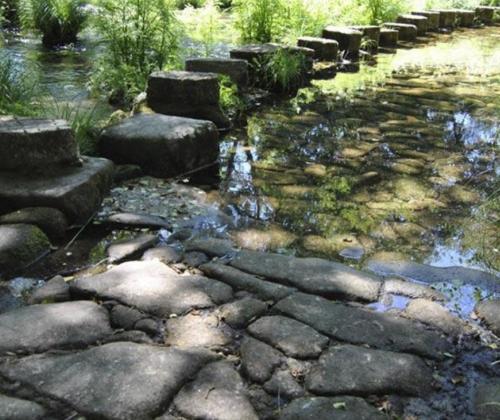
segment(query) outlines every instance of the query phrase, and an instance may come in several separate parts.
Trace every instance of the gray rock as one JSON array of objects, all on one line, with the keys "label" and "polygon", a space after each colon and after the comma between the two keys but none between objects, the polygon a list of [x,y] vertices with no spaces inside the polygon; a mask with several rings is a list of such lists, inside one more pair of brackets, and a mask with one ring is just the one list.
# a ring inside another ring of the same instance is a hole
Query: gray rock
[{"label": "gray rock", "polygon": [[158,240],[155,234],[144,234],[132,239],[127,239],[113,243],[107,248],[106,252],[110,262],[121,262],[128,259],[132,259],[141,255],[146,250],[156,245]]},{"label": "gray rock", "polygon": [[218,310],[218,316],[233,328],[241,329],[246,327],[252,320],[261,315],[267,310],[267,304],[259,300],[251,298],[244,298],[222,306]]},{"label": "gray rock", "polygon": [[0,353],[11,352],[41,352],[54,348],[76,348],[91,344],[111,334],[111,330],[107,311],[95,303],[86,301],[70,302],[29,306],[10,311],[0,315]]},{"label": "gray rock", "polygon": [[36,226],[24,224],[16,224],[12,225],[0,225],[0,274],[4,274],[18,271],[35,262],[41,257],[49,252],[51,244],[45,234]]},{"label": "gray rock", "polygon": [[236,370],[227,362],[216,362],[208,365],[200,371],[194,381],[184,386],[174,400],[174,404],[176,408],[180,413],[188,418],[222,420],[258,420],[258,417],[245,394],[245,388],[240,376]]},{"label": "gray rock", "polygon": [[362,37],[365,39],[370,41],[369,47],[364,47],[362,48],[373,53],[377,52],[380,41],[380,37],[381,27],[377,25],[354,25],[350,28],[362,32]]},{"label": "gray rock", "polygon": [[241,364],[243,372],[247,375],[249,379],[255,382],[263,383],[270,379],[276,367],[280,365],[284,359],[284,356],[278,351],[262,342],[249,337],[245,337],[240,348]]},{"label": "gray rock", "polygon": [[348,247],[341,250],[340,249],[339,256],[340,256],[345,259],[348,260],[360,261],[363,257],[365,253],[365,250],[361,247]]},{"label": "gray rock", "polygon": [[77,163],[79,155],[77,144],[70,126],[65,120],[58,120],[38,119],[19,117],[0,117],[0,171],[29,171],[35,169],[46,169],[56,165],[72,165]]},{"label": "gray rock", "polygon": [[248,327],[248,331],[255,337],[277,348],[290,357],[295,357],[301,359],[318,357],[328,344],[328,338],[320,334],[312,328],[307,325],[292,319],[281,316],[267,316],[259,319]]},{"label": "gray rock", "polygon": [[162,409],[165,403],[172,399],[180,387],[206,363],[213,360],[215,356],[205,351],[185,350],[122,342],[105,345],[76,353],[65,355],[44,355],[28,357],[0,366],[0,371],[6,378],[29,385],[37,392],[57,399],[73,407],[84,416],[91,418],[101,418],[123,420],[150,419]]},{"label": "gray rock", "polygon": [[397,48],[399,39],[399,33],[397,30],[393,29],[385,28],[381,28],[379,44],[380,47],[389,48]]},{"label": "gray rock", "polygon": [[215,58],[211,57],[209,58],[190,58],[185,61],[185,67],[186,71],[215,73],[227,76],[231,79],[234,84],[241,88],[247,88],[249,80],[248,63],[246,60],[237,59]]},{"label": "gray rock", "polygon": [[176,116],[155,114],[137,114],[107,128],[102,132],[99,142],[99,148],[103,156],[107,157],[118,163],[128,163],[140,165],[145,173],[159,177],[170,177],[180,175],[213,163],[218,159],[218,133],[217,128],[212,122]]},{"label": "gray rock", "polygon": [[22,399],[5,396],[0,394],[0,420],[36,420],[45,418],[46,414],[46,410],[40,405],[34,402]]},{"label": "gray rock", "polygon": [[180,262],[182,258],[180,254],[173,248],[168,246],[160,246],[148,250],[143,254],[142,259],[144,261],[150,261],[157,260],[165,264],[171,264]]},{"label": "gray rock", "polygon": [[500,299],[494,299],[480,302],[476,307],[475,311],[480,318],[485,321],[486,325],[498,336],[500,337]]},{"label": "gray rock", "polygon": [[362,39],[362,32],[351,28],[331,26],[327,26],[323,31],[323,38],[331,39],[335,40],[339,43],[339,47],[341,51],[345,51],[347,55],[353,58],[358,57]]},{"label": "gray rock", "polygon": [[435,9],[431,10],[437,12],[440,14],[439,21],[439,27],[442,28],[451,28],[455,27],[456,17],[456,12],[453,10]]},{"label": "gray rock", "polygon": [[154,342],[144,331],[134,330],[128,331],[120,331],[108,337],[102,341],[102,344],[114,343],[119,342],[131,342],[141,344],[154,344]]},{"label": "gray rock", "polygon": [[430,31],[437,31],[439,28],[440,13],[439,12],[431,11],[413,11],[412,14],[415,15],[423,16],[427,18],[427,30]]},{"label": "gray rock", "polygon": [[376,394],[381,395],[394,393],[399,395],[424,396],[431,392],[432,370],[418,357],[411,355],[370,349],[349,345],[343,345],[337,347],[333,347],[320,357],[318,364],[311,369],[306,379],[306,387],[311,392],[322,395],[341,395],[345,394],[364,395]]},{"label": "gray rock", "polygon": [[475,12],[471,10],[455,9],[457,20],[457,25],[461,27],[471,27],[474,25],[475,13]]},{"label": "gray rock", "polygon": [[112,325],[117,328],[122,328],[128,330],[134,329],[137,322],[148,317],[136,309],[132,308],[122,305],[114,305],[110,313],[110,317]]},{"label": "gray rock", "polygon": [[209,257],[205,254],[201,252],[191,251],[193,252],[188,252],[183,255],[183,261],[187,266],[196,268],[208,262],[209,261]]},{"label": "gray rock", "polygon": [[420,284],[395,278],[391,279],[387,279],[384,283],[383,290],[384,293],[389,294],[401,295],[413,298],[422,298],[434,300],[443,301],[446,299],[443,294],[430,287]]},{"label": "gray rock", "polygon": [[182,314],[196,308],[207,308],[230,301],[232,297],[232,290],[229,286],[214,280],[199,276],[181,276],[164,264],[158,261],[138,261],[121,264],[102,274],[76,279],[71,286],[72,293],[76,295],[96,295],[100,297],[119,301],[129,306],[135,307],[144,312],[163,317],[167,317],[172,314]]},{"label": "gray rock", "polygon": [[389,23],[385,23],[382,25],[386,28],[396,30],[398,31],[398,36],[399,40],[404,41],[409,41],[411,42],[416,41],[417,35],[417,28],[415,25],[411,24],[391,22]]},{"label": "gray rock", "polygon": [[407,14],[402,14],[397,16],[397,22],[400,23],[415,25],[417,29],[417,36],[424,36],[428,29],[428,18],[424,16],[419,15]]},{"label": "gray rock", "polygon": [[231,241],[227,240],[214,238],[202,239],[199,238],[188,241],[185,245],[185,250],[188,252],[193,251],[197,251],[202,252],[211,257],[221,257],[232,254],[236,252]]},{"label": "gray rock", "polygon": [[70,288],[68,284],[62,276],[56,276],[48,281],[46,284],[39,288],[35,289],[29,300],[30,305],[31,304],[47,303],[64,302],[70,300]]},{"label": "gray rock", "polygon": [[111,186],[113,173],[113,165],[110,160],[99,158],[84,158],[81,166],[62,168],[53,173],[35,177],[31,174],[20,174],[8,172],[0,172],[0,213],[4,213],[27,207],[48,207],[55,208],[63,212],[70,223],[85,223],[98,209],[104,196]]},{"label": "gray rock", "polygon": [[149,106],[156,112],[163,114],[197,119],[211,121],[220,128],[229,128],[229,122],[222,112],[219,105],[219,79],[217,74],[213,73],[205,73],[181,71],[175,71],[167,72],[159,71],[153,73],[149,76],[147,90],[147,101]]},{"label": "gray rock", "polygon": [[169,224],[162,217],[143,214],[127,213],[117,213],[112,215],[101,221],[103,223],[122,226],[135,227],[162,228],[168,228]]},{"label": "gray rock", "polygon": [[427,330],[418,324],[407,319],[388,313],[380,313],[361,308],[348,306],[319,297],[297,293],[277,303],[274,308],[278,311],[311,326],[319,332],[346,342],[357,344],[367,344],[378,348],[415,353],[426,357],[440,359],[444,353],[450,351],[450,344],[439,333]]},{"label": "gray rock", "polygon": [[301,397],[303,396],[305,392],[302,386],[297,383],[297,382],[288,370],[276,370],[269,381],[264,384],[264,389],[272,395],[278,396],[281,398],[288,399],[288,400]]},{"label": "gray rock", "polygon": [[159,327],[158,322],[153,319],[149,318],[145,318],[140,320],[136,322],[135,327],[135,329],[146,333],[152,336],[155,336],[159,331]]},{"label": "gray rock", "polygon": [[328,39],[316,37],[299,37],[297,43],[298,46],[309,48],[314,50],[315,53],[314,58],[319,60],[330,61],[336,61],[338,56],[339,48],[339,43],[332,39]]},{"label": "gray rock", "polygon": [[284,286],[260,279],[256,277],[225,265],[214,263],[208,263],[199,267],[206,275],[215,278],[228,284],[232,287],[239,290],[244,290],[254,294],[261,299],[275,301],[279,300],[295,292],[296,289]]},{"label": "gray rock", "polygon": [[139,165],[129,164],[125,164],[121,165],[116,165],[113,177],[113,182],[116,184],[141,177],[145,174],[142,169]]},{"label": "gray rock", "polygon": [[494,7],[482,6],[478,6],[475,10],[476,18],[477,16],[478,20],[482,22],[487,25],[492,24],[496,9]]},{"label": "gray rock", "polygon": [[32,207],[30,208],[26,208],[1,216],[0,217],[0,224],[27,224],[34,225],[41,229],[51,240],[60,240],[64,237],[68,228],[68,222],[64,214],[59,210],[53,208],[41,207]]},{"label": "gray rock", "polygon": [[475,395],[475,419],[480,420],[498,420],[500,417],[500,381],[497,380],[493,382],[481,384],[476,388]]},{"label": "gray rock", "polygon": [[231,58],[235,59],[239,59],[246,60],[251,66],[255,64],[255,62],[261,62],[267,59],[279,50],[279,46],[274,44],[254,44],[250,45],[246,45],[235,48],[230,51]]},{"label": "gray rock", "polygon": [[348,396],[340,397],[306,397],[294,400],[285,407],[280,417],[281,420],[375,420],[381,420],[385,418],[377,409],[369,404],[364,400],[360,398]]},{"label": "gray rock", "polygon": [[330,297],[337,296],[344,298],[376,301],[382,283],[377,277],[351,268],[345,265],[316,258],[297,258],[289,256],[251,251],[241,251],[230,263],[232,267],[267,278],[299,289],[306,292]]}]

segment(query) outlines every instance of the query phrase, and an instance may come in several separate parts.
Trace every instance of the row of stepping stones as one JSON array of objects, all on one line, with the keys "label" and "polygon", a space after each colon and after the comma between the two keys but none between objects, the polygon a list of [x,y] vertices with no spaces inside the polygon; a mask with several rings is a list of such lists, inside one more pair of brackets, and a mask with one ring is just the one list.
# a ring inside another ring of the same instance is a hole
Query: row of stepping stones
[{"label": "row of stepping stones", "polygon": [[[481,302],[474,311],[490,330],[490,337],[479,323],[458,318],[445,307],[446,297],[428,285],[377,275],[323,259],[304,258],[235,249],[230,241],[219,239],[188,239],[184,244],[184,253],[149,239],[115,243],[107,250],[115,262],[104,273],[77,277],[68,282],[58,276],[32,294],[32,305],[0,314],[0,418],[24,418],[187,419],[332,419],[433,418],[496,419],[500,414],[500,391],[499,340],[493,334],[500,335],[500,299]],[[403,311],[379,312],[369,306],[387,293],[408,296],[411,303]],[[142,258],[129,260],[140,249]]]}]

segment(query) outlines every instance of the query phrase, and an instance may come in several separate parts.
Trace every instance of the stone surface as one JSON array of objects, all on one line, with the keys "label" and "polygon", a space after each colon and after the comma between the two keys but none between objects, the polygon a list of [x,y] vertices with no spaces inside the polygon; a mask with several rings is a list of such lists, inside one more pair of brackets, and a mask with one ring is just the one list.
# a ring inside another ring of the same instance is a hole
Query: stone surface
[{"label": "stone surface", "polygon": [[218,316],[225,322],[233,328],[240,329],[244,328],[257,317],[263,314],[267,309],[267,304],[259,300],[252,298],[244,298],[221,306],[218,310]]},{"label": "stone surface", "polygon": [[343,345],[337,347],[333,347],[321,356],[317,365],[312,368],[306,379],[306,386],[309,391],[321,395],[341,395],[345,394],[364,395],[376,394],[381,395],[395,393],[399,395],[424,396],[431,392],[432,370],[418,357],[411,355],[370,349],[349,345]]},{"label": "stone surface", "polygon": [[398,15],[397,20],[398,23],[402,23],[414,25],[417,27],[417,36],[424,36],[428,29],[428,19],[426,16],[409,14],[401,14],[403,15]]},{"label": "stone surface", "polygon": [[398,34],[399,40],[404,41],[409,41],[411,42],[416,40],[417,36],[417,28],[414,24],[397,23],[391,22],[389,23],[385,23],[382,25],[386,28],[397,30]]},{"label": "stone surface", "polygon": [[270,346],[258,340],[249,337],[245,337],[240,347],[241,365],[243,371],[249,379],[255,382],[263,383],[270,379],[276,367],[280,365],[284,359],[284,357],[281,353]]},{"label": "stone surface", "polygon": [[40,352],[55,348],[76,348],[91,344],[108,336],[112,331],[109,324],[108,314],[106,310],[93,302],[81,301],[29,306],[10,311],[0,315],[0,353],[11,352]]},{"label": "stone surface", "polygon": [[288,370],[278,370],[272,375],[271,379],[264,384],[264,388],[268,393],[272,395],[279,396],[279,398],[289,399],[298,398],[304,395],[305,392],[303,387],[297,383],[297,382]]},{"label": "stone surface", "polygon": [[315,51],[314,57],[315,59],[327,61],[336,61],[338,56],[339,48],[339,43],[332,39],[328,39],[316,37],[299,37],[297,43],[298,46],[309,48]]},{"label": "stone surface", "polygon": [[383,292],[389,294],[401,295],[413,298],[423,298],[433,300],[443,301],[446,299],[443,294],[428,286],[400,279],[395,278],[391,278],[384,281]]},{"label": "stone surface", "polygon": [[36,420],[46,418],[46,410],[40,405],[34,402],[22,399],[5,396],[0,394],[0,420]]},{"label": "stone surface", "polygon": [[182,258],[180,254],[173,248],[168,246],[160,246],[148,250],[143,254],[142,259],[144,261],[150,261],[157,260],[165,264],[170,264],[179,262]]},{"label": "stone surface", "polygon": [[132,239],[128,239],[112,243],[107,249],[106,253],[110,262],[119,262],[139,256],[146,250],[153,247],[158,242],[157,236],[152,234],[143,234]]},{"label": "stone surface", "polygon": [[122,342],[105,345],[76,353],[65,355],[44,355],[27,357],[7,364],[0,365],[0,373],[13,381],[18,381],[31,387],[37,392],[53,397],[73,407],[86,417],[125,420],[148,419],[160,414],[165,404],[173,398],[181,386],[205,364],[214,359],[213,355],[205,351],[185,350]]},{"label": "stone surface", "polygon": [[41,207],[32,207],[18,210],[14,212],[0,216],[0,224],[28,224],[37,226],[52,240],[61,240],[65,235],[68,228],[68,222],[64,214],[59,210],[53,208]]},{"label": "stone surface", "polygon": [[160,228],[169,228],[170,226],[168,222],[162,217],[144,214],[128,213],[115,213],[104,219],[99,221],[102,223],[120,226],[137,227]]},{"label": "stone surface", "polygon": [[466,325],[456,316],[449,312],[448,310],[438,303],[425,299],[415,299],[410,302],[404,312],[404,315],[408,317],[419,321],[441,330],[448,334],[456,336],[467,333]]},{"label": "stone surface", "polygon": [[379,45],[382,47],[387,48],[397,48],[399,39],[399,33],[397,30],[393,29],[385,28],[381,28]]},{"label": "stone surface", "polygon": [[55,208],[63,212],[71,223],[86,223],[99,207],[104,196],[111,186],[113,174],[113,165],[111,161],[101,158],[84,158],[82,166],[63,168],[53,173],[35,177],[31,174],[18,174],[6,172],[0,172],[0,214],[28,207],[48,207]]},{"label": "stone surface", "polygon": [[278,50],[279,46],[272,44],[253,44],[251,45],[246,45],[235,48],[230,51],[231,58],[236,59],[241,59],[245,60],[252,66],[258,61],[264,60],[270,56]]},{"label": "stone surface", "polygon": [[183,255],[183,261],[187,266],[196,268],[203,264],[208,263],[210,259],[209,258],[206,254],[202,252],[192,251],[193,252],[188,252]]},{"label": "stone surface", "polygon": [[265,300],[276,301],[281,299],[295,292],[296,289],[284,286],[260,279],[256,277],[229,266],[215,263],[208,263],[199,267],[207,276],[212,277],[226,283],[237,290],[244,290],[254,294],[261,299]]},{"label": "stone surface", "polygon": [[340,51],[345,51],[347,56],[350,56],[354,58],[358,56],[361,44],[362,38],[362,32],[350,28],[342,27],[329,26],[324,29],[322,34],[323,38],[331,39],[335,40],[339,43],[339,47]]},{"label": "stone surface", "polygon": [[281,420],[375,420],[381,420],[385,418],[378,410],[359,397],[343,396],[341,397],[306,397],[294,400],[284,408],[280,417]]},{"label": "stone surface", "polygon": [[361,49],[363,49],[373,54],[377,52],[380,41],[380,33],[381,29],[380,26],[374,25],[355,25],[350,27],[353,29],[362,32],[362,38],[369,42]]},{"label": "stone surface", "polygon": [[[170,177],[186,173],[215,162],[218,156],[218,135],[217,128],[210,120],[204,121],[200,119],[184,118],[189,115],[173,116],[182,114],[182,111],[177,113],[171,111],[171,115],[149,114],[137,114],[105,129],[102,133],[99,142],[99,149],[103,156],[107,157],[117,163],[127,163],[140,165],[145,173],[159,177]],[[179,110],[182,110],[182,103],[179,103]],[[172,95],[179,94],[173,91]],[[162,113],[168,114],[166,110]]]},{"label": "stone surface", "polygon": [[495,9],[494,7],[482,6],[478,6],[480,7],[476,7],[475,12],[477,18],[482,22],[486,24],[490,24],[493,22],[494,12],[495,14]]},{"label": "stone surface", "polygon": [[500,337],[500,299],[493,299],[491,300],[486,300],[481,302],[476,306],[475,311],[477,314],[496,335]]},{"label": "stone surface", "polygon": [[431,11],[435,11],[440,13],[439,26],[442,28],[451,28],[455,27],[456,15],[455,11],[451,10],[446,10],[440,9],[434,10],[434,9]]},{"label": "stone surface", "polygon": [[475,12],[470,10],[456,9],[456,11],[455,9],[457,21],[457,25],[461,27],[470,27],[474,26]]},{"label": "stone surface", "polygon": [[0,225],[0,274],[4,274],[19,271],[31,264],[50,251],[50,242],[44,233],[36,226],[24,224],[14,224],[12,225]]},{"label": "stone surface", "polygon": [[202,252],[207,255],[211,257],[223,257],[227,255],[233,255],[236,251],[231,242],[227,240],[214,238],[208,238],[206,239],[198,238],[189,241],[185,243],[185,251],[189,252],[194,251]]},{"label": "stone surface", "polygon": [[267,316],[259,319],[248,327],[248,332],[258,339],[279,349],[287,356],[301,359],[318,357],[328,344],[328,338],[320,334],[309,326],[293,319],[281,316]]},{"label": "stone surface", "polygon": [[490,383],[484,383],[477,386],[475,393],[475,418],[478,420],[498,420],[500,417],[500,381],[497,380]]},{"label": "stone surface", "polygon": [[122,328],[128,330],[134,329],[137,322],[148,317],[136,309],[132,308],[122,305],[114,305],[110,313],[110,317],[112,325],[117,328]]},{"label": "stone surface", "polygon": [[185,60],[185,67],[186,71],[215,73],[227,76],[240,88],[247,88],[249,80],[248,64],[247,60],[237,59],[215,58],[211,57],[209,58],[190,58]]},{"label": "stone surface", "polygon": [[412,14],[414,15],[423,16],[427,18],[427,30],[430,31],[435,31],[439,29],[440,23],[440,14],[439,12],[431,11],[423,10],[425,11],[413,11]]},{"label": "stone surface", "polygon": [[51,279],[45,284],[41,287],[36,289],[30,297],[29,302],[31,304],[47,303],[64,302],[70,300],[70,288],[68,284],[62,276],[56,276]]},{"label": "stone surface", "polygon": [[244,271],[261,276],[274,281],[295,287],[306,292],[332,297],[337,296],[342,298],[357,299],[372,301],[376,300],[382,283],[377,277],[351,268],[345,265],[317,258],[297,258],[283,255],[250,251],[242,251],[230,262],[231,266]]},{"label": "stone surface", "polygon": [[160,71],[153,73],[149,76],[147,90],[147,100],[148,106],[156,112],[168,115],[172,115],[210,121],[214,123],[220,128],[229,128],[229,122],[222,112],[219,105],[219,79],[217,74],[213,73],[204,73],[181,71],[164,72]]},{"label": "stone surface", "polygon": [[36,119],[23,117],[0,117],[0,171],[29,171],[35,169],[41,169],[45,170],[53,166],[77,164],[79,155],[77,144],[70,126],[65,120]]},{"label": "stone surface", "polygon": [[305,323],[322,333],[339,340],[356,344],[367,344],[377,348],[415,353],[431,358],[442,358],[444,352],[449,351],[450,344],[436,332],[426,330],[416,323],[404,318],[387,313],[380,313],[361,308],[348,306],[319,297],[300,293],[296,293],[279,302],[274,308],[279,312]]},{"label": "stone surface", "polygon": [[196,308],[206,308],[229,301],[233,295],[230,287],[217,281],[198,276],[181,276],[159,261],[144,261],[142,262],[129,262],[121,264],[102,274],[76,279],[72,285],[72,294],[81,295],[96,295],[100,297],[116,300],[144,311],[161,317],[173,314],[181,314]]},{"label": "stone surface", "polygon": [[216,362],[208,365],[201,370],[193,381],[185,385],[174,400],[175,407],[180,413],[188,418],[222,420],[258,420],[258,417],[245,394],[246,392],[244,384],[238,372],[228,362]]}]

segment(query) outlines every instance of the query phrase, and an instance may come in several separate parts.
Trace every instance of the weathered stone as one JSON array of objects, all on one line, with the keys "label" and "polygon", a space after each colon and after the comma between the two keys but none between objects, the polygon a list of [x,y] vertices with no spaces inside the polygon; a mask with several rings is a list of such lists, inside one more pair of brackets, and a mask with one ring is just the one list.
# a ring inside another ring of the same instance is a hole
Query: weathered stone
[{"label": "weathered stone", "polygon": [[491,383],[483,383],[476,387],[475,394],[475,419],[480,420],[498,420],[500,417],[500,381],[497,380]]},{"label": "weathered stone", "polygon": [[185,243],[185,250],[188,252],[193,251],[197,251],[202,252],[211,257],[221,257],[232,254],[236,252],[231,242],[227,240],[214,238],[210,238],[204,239],[198,238],[189,241]]},{"label": "weathered stone", "polygon": [[100,222],[102,223],[121,226],[138,227],[161,228],[168,228],[170,227],[167,221],[161,217],[143,214],[129,213],[116,213],[111,215]]},{"label": "weathered stone", "polygon": [[431,390],[432,372],[421,359],[412,355],[370,349],[349,345],[344,345],[331,348],[321,356],[317,365],[311,370],[306,379],[306,386],[309,391],[321,395],[341,395],[345,394],[366,395],[376,394],[381,395],[394,393],[399,395],[422,396],[429,394]]},{"label": "weathered stone", "polygon": [[272,44],[254,44],[252,45],[245,45],[231,50],[230,53],[231,58],[235,59],[239,59],[246,60],[252,66],[256,61],[259,62],[266,59],[279,50],[279,46]]},{"label": "weathered stone", "polygon": [[403,15],[398,15],[397,20],[398,23],[401,23],[415,25],[417,28],[417,36],[424,36],[428,29],[428,19],[426,16],[409,14],[401,14]]},{"label": "weathered stone", "polygon": [[196,268],[206,263],[210,260],[208,256],[204,253],[203,252],[191,251],[193,252],[188,252],[183,255],[183,261],[187,266]]},{"label": "weathered stone", "polygon": [[143,234],[132,239],[128,239],[112,243],[107,249],[106,252],[110,262],[121,262],[125,260],[140,256],[146,250],[154,246],[158,240],[156,235],[148,234]]},{"label": "weathered stone", "polygon": [[175,407],[180,413],[188,418],[222,420],[258,420],[258,417],[245,394],[246,392],[244,384],[236,370],[228,362],[216,362],[208,365],[200,371],[194,381],[184,386],[174,400]]},{"label": "weathered stone", "polygon": [[181,314],[193,309],[211,307],[217,304],[224,303],[231,299],[232,291],[230,287],[220,282],[199,276],[181,276],[159,261],[141,261],[123,263],[104,273],[94,276],[79,278],[75,280],[71,287],[73,295],[94,295],[122,302],[130,306],[134,306],[142,311],[162,317],[174,314]]},{"label": "weathered stone", "polygon": [[335,40],[316,37],[300,37],[297,42],[298,46],[308,48],[315,51],[314,58],[319,60],[330,61],[336,61],[338,56],[339,47],[339,43]]},{"label": "weathered stone", "polygon": [[149,76],[147,90],[147,101],[150,108],[159,113],[163,114],[211,121],[220,128],[229,128],[229,122],[220,108],[219,101],[220,96],[219,89],[219,79],[217,74],[179,71],[164,72],[160,71],[153,73]]},{"label": "weathered stone", "polygon": [[70,288],[68,284],[62,276],[56,276],[48,281],[46,284],[39,288],[35,289],[29,300],[30,304],[48,303],[63,302],[70,300]]},{"label": "weathered stone", "polygon": [[358,57],[362,39],[362,32],[350,28],[342,27],[329,26],[324,29],[322,34],[323,38],[331,39],[336,40],[339,44],[339,49],[346,52],[346,55],[354,58]]},{"label": "weathered stone", "polygon": [[157,260],[165,264],[170,264],[179,262],[182,258],[180,254],[173,248],[168,246],[161,246],[147,250],[143,255],[142,258],[143,261],[150,261]]},{"label": "weathered stone", "polygon": [[81,301],[27,306],[0,315],[0,353],[11,352],[40,352],[55,348],[75,348],[94,343],[111,334],[108,315],[106,310],[93,302]]},{"label": "weathered stone", "polygon": [[361,247],[356,247],[352,246],[354,247],[348,247],[344,248],[339,252],[339,256],[347,260],[350,260],[359,261],[362,259],[365,254],[365,250]]},{"label": "weathered stone", "polygon": [[53,208],[41,207],[32,207],[18,210],[14,212],[0,216],[0,224],[26,224],[38,226],[51,240],[59,240],[64,238],[68,225],[65,215],[59,210]]},{"label": "weathered stone", "polygon": [[0,214],[28,207],[49,207],[58,209],[64,213],[71,223],[85,223],[98,209],[104,196],[111,186],[113,173],[113,165],[110,160],[99,158],[84,158],[82,166],[62,168],[56,172],[35,177],[31,174],[18,174],[7,172],[0,172]]},{"label": "weathered stone", "polygon": [[190,58],[185,61],[185,67],[186,71],[195,72],[202,72],[215,73],[227,76],[231,79],[234,84],[241,88],[245,88],[248,86],[249,78],[248,64],[247,60],[237,59],[215,58],[209,57],[211,58]]},{"label": "weathered stone", "polygon": [[259,319],[248,327],[248,331],[255,337],[279,349],[287,356],[301,359],[318,357],[329,342],[328,338],[320,334],[312,328],[307,325],[290,318],[279,316],[267,316]]},{"label": "weathered stone", "polygon": [[136,309],[132,308],[122,305],[114,305],[110,313],[110,317],[112,325],[117,328],[122,328],[128,330],[134,329],[135,325],[138,321],[148,317]]},{"label": "weathered stone", "polygon": [[474,23],[475,16],[476,16],[475,12],[470,10],[456,9],[455,11],[456,13],[457,25],[461,27],[472,27]]},{"label": "weathered stone", "polygon": [[380,26],[372,25],[356,25],[350,27],[353,29],[362,32],[362,36],[365,41],[369,41],[363,49],[372,53],[376,53],[378,49],[380,42],[380,33],[381,29]]},{"label": "weathered stone", "polygon": [[436,10],[431,10],[440,13],[440,17],[439,24],[440,28],[451,28],[455,27],[456,18],[456,14],[455,11],[451,10],[438,9]]},{"label": "weathered stone", "polygon": [[427,18],[427,30],[430,31],[435,31],[439,29],[440,23],[440,13],[435,11],[429,11],[426,10],[422,11],[413,11],[412,14],[414,15],[423,16]]},{"label": "weathered stone", "polygon": [[[186,173],[215,162],[218,156],[218,133],[217,128],[212,122],[178,116],[154,114],[137,114],[107,128],[102,132],[99,142],[99,148],[103,156],[107,157],[118,163],[131,163],[140,165],[145,173],[159,177],[170,177]],[[182,113],[171,112],[172,115],[178,115]],[[179,109],[182,109],[182,102],[179,102]],[[196,98],[194,92],[191,97]]]},{"label": "weathered stone", "polygon": [[244,328],[253,320],[264,313],[267,309],[267,304],[259,300],[251,298],[246,298],[221,306],[218,311],[219,317],[232,327],[239,329]]},{"label": "weathered stone", "polygon": [[249,337],[245,337],[240,347],[241,365],[244,373],[254,382],[263,383],[270,379],[276,367],[280,365],[284,359],[284,356],[279,352],[270,346],[262,342]]},{"label": "weathered stone", "polygon": [[65,355],[44,355],[28,357],[0,366],[0,371],[3,376],[30,386],[37,392],[57,399],[75,408],[78,412],[86,417],[119,420],[149,419],[160,413],[166,403],[173,398],[181,386],[205,364],[216,357],[207,351],[184,350],[124,342],[119,342],[100,346],[76,353]]},{"label": "weathered stone", "polygon": [[480,6],[475,8],[475,14],[478,19],[485,24],[492,24],[495,11],[495,7],[484,6]]},{"label": "weathered stone", "polygon": [[422,298],[441,301],[445,301],[445,296],[441,293],[430,287],[420,284],[395,278],[391,279],[387,279],[384,283],[383,292],[387,294],[391,294],[407,296],[413,298]]},{"label": "weathered stone", "polygon": [[464,323],[457,317],[453,315],[446,309],[438,303],[424,299],[415,299],[410,302],[404,312],[404,315],[410,318],[415,319],[423,323],[430,325],[443,331],[451,335],[457,336],[466,333],[466,328]]},{"label": "weathered stone", "polygon": [[390,22],[392,23],[385,23],[382,25],[386,28],[392,29],[398,31],[398,36],[399,40],[404,41],[408,41],[412,42],[416,40],[417,36],[417,28],[415,25],[411,24],[400,23],[396,23]]},{"label": "weathered stone", "polygon": [[288,370],[278,370],[272,375],[271,379],[264,384],[264,389],[269,393],[273,395],[279,396],[279,398],[292,399],[302,397],[305,393],[303,387],[297,383],[297,382]]},{"label": "weathered stone", "polygon": [[369,404],[364,400],[360,398],[348,396],[340,397],[306,397],[294,400],[283,409],[280,420],[354,420],[381,420],[385,417],[379,413],[377,409]]},{"label": "weathered stone", "polygon": [[301,293],[297,293],[279,302],[274,308],[279,312],[296,319],[311,326],[316,330],[331,337],[347,342],[358,344],[367,344],[377,348],[415,353],[426,357],[439,359],[443,357],[443,353],[449,351],[450,344],[436,332],[427,330],[412,321],[392,314],[375,312],[370,310],[348,306],[319,297]]},{"label": "weathered stone", "polygon": [[279,300],[295,292],[296,289],[284,286],[260,279],[256,277],[226,265],[214,263],[208,263],[199,267],[206,275],[217,279],[225,283],[238,290],[243,290],[254,294],[261,299],[275,301]]},{"label": "weathered stone", "polygon": [[475,311],[480,318],[485,321],[486,325],[498,336],[500,337],[500,299],[494,299],[492,300],[486,300],[481,302],[476,306]]},{"label": "weathered stone", "polygon": [[389,48],[397,48],[399,39],[399,31],[394,29],[385,28],[381,28],[379,45],[380,47]]},{"label": "weathered stone", "polygon": [[22,399],[5,396],[0,394],[0,420],[36,420],[46,418],[47,413],[42,406],[34,402]]},{"label": "weathered stone", "polygon": [[21,171],[25,172],[35,169],[46,169],[53,166],[66,165],[75,165],[78,161],[78,146],[70,126],[65,120],[59,120],[37,119],[21,117],[0,117],[0,171]]},{"label": "weathered stone", "polygon": [[21,270],[49,252],[50,248],[50,242],[43,232],[36,226],[24,224],[14,224],[12,225],[0,225],[0,274],[5,274]]},{"label": "weathered stone", "polygon": [[141,177],[145,174],[142,169],[139,165],[129,164],[124,164],[122,165],[116,165],[115,170],[113,176],[113,182],[116,184]]},{"label": "weathered stone", "polygon": [[297,258],[283,255],[257,252],[253,251],[241,251],[230,263],[232,267],[298,288],[303,291],[330,297],[334,296],[372,301],[376,301],[382,282],[376,277],[341,264],[317,258]]}]

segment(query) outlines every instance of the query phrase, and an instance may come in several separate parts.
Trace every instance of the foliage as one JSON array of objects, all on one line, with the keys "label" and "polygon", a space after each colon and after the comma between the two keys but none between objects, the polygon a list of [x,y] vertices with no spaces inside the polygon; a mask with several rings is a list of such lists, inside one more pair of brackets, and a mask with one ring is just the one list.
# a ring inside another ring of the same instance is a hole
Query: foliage
[{"label": "foliage", "polygon": [[220,84],[220,104],[225,114],[237,117],[243,112],[245,107],[243,102],[238,93],[238,88],[236,84],[227,76],[223,75],[219,76]]},{"label": "foliage", "polygon": [[237,13],[236,28],[240,34],[241,41],[245,43],[267,43],[277,39],[281,32],[280,23],[281,18],[284,12],[283,4],[283,0],[237,0],[235,7],[236,15]]},{"label": "foliage", "polygon": [[17,9],[18,11],[18,0],[0,0],[0,27],[16,27],[19,23]]},{"label": "foliage", "polygon": [[378,24],[389,21],[394,21],[398,14],[405,11],[408,7],[407,1],[403,0],[369,0],[361,2],[360,5],[364,3],[366,4],[366,12],[369,22],[373,24]]}]

